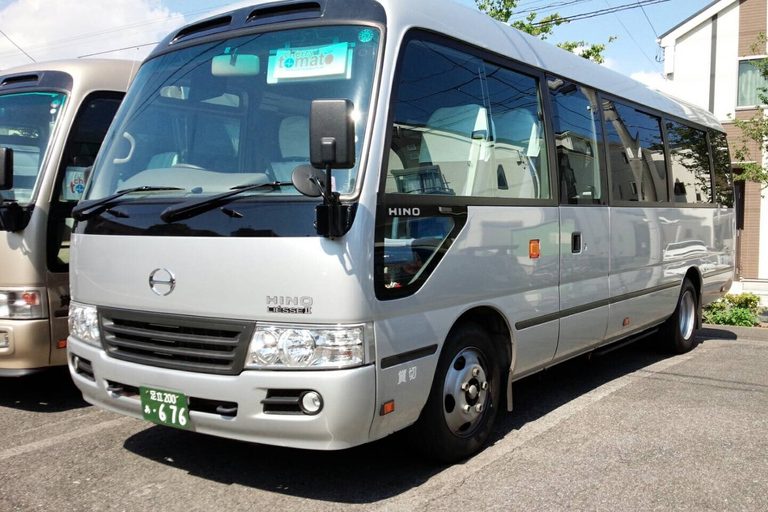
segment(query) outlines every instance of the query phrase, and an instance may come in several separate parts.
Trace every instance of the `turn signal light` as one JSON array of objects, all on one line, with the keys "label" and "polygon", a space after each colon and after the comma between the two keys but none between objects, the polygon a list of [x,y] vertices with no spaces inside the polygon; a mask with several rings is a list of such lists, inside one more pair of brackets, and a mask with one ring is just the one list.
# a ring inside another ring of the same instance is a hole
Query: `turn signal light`
[{"label": "turn signal light", "polygon": [[58,342],[57,346],[59,349],[63,349],[67,347],[67,340],[62,340]]},{"label": "turn signal light", "polygon": [[532,259],[538,259],[540,256],[540,240],[536,239],[529,241],[529,257]]},{"label": "turn signal light", "polygon": [[380,414],[381,416],[394,412],[395,408],[395,404],[394,400],[392,400],[382,404]]}]

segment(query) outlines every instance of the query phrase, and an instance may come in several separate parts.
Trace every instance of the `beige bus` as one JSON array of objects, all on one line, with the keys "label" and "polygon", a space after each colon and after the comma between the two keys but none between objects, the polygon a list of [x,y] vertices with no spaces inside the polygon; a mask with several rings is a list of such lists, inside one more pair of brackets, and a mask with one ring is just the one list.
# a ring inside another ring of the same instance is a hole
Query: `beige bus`
[{"label": "beige bus", "polygon": [[114,60],[72,60],[36,64],[0,71],[0,376],[22,376],[48,367],[66,364],[67,317],[69,304],[69,249],[72,224],[71,212],[83,190],[86,176],[137,66],[133,62]]}]

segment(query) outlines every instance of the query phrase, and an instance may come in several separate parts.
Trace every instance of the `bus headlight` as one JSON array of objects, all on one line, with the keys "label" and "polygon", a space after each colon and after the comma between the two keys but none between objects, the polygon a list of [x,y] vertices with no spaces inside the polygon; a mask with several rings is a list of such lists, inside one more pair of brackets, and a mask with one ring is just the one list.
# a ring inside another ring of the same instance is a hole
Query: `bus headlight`
[{"label": "bus headlight", "polygon": [[38,290],[0,290],[0,319],[19,319],[28,320],[45,318],[46,314],[44,304],[43,293]]},{"label": "bus headlight", "polygon": [[346,368],[360,366],[367,363],[366,352],[366,325],[342,326],[263,325],[258,325],[252,337],[246,361],[246,369],[299,369]]},{"label": "bus headlight", "polygon": [[98,315],[96,307],[73,302],[70,305],[68,323],[70,334],[84,342],[97,346],[101,346],[101,341]]}]

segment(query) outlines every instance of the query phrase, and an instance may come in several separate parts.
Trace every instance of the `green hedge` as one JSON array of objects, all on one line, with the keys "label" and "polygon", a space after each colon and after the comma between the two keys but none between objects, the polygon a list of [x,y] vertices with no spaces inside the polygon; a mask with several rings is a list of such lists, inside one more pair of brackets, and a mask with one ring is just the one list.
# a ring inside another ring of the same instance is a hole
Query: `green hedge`
[{"label": "green hedge", "polygon": [[706,306],[703,311],[703,323],[752,327],[759,325],[760,302],[760,298],[756,295],[752,293],[743,293],[741,294],[728,294],[716,301]]}]

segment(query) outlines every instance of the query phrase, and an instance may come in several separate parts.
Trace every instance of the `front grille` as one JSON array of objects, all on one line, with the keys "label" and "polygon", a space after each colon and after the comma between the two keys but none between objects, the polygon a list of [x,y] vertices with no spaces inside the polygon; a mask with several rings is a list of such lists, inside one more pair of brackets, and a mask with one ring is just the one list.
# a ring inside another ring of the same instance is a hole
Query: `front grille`
[{"label": "front grille", "polygon": [[242,372],[246,350],[254,327],[252,323],[216,320],[120,310],[102,309],[100,313],[100,324],[104,348],[111,357],[140,364],[194,372],[231,375]]}]

